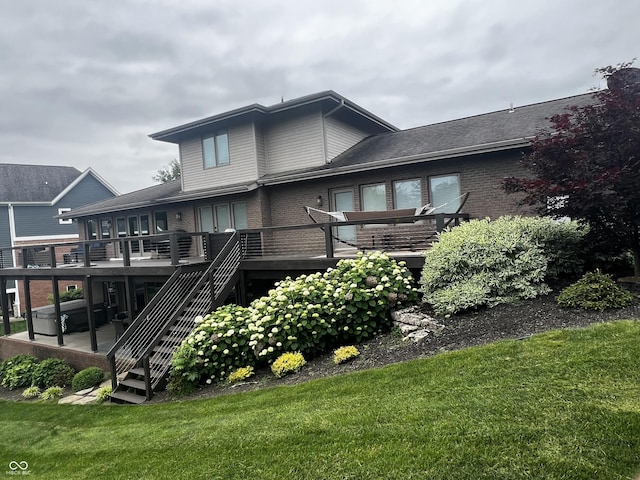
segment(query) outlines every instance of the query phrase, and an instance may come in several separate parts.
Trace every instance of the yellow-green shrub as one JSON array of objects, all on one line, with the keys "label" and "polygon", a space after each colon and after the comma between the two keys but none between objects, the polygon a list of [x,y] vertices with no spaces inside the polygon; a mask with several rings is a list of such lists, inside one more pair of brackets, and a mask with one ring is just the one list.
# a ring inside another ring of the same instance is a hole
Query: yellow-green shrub
[{"label": "yellow-green shrub", "polygon": [[228,383],[232,383],[244,380],[253,376],[255,372],[253,366],[248,366],[246,367],[242,367],[237,369],[230,373],[227,379]]},{"label": "yellow-green shrub", "polygon": [[294,352],[292,353],[287,353],[283,354],[276,359],[271,366],[271,370],[276,377],[280,378],[290,373],[298,372],[306,363],[303,355],[299,352]]},{"label": "yellow-green shrub", "polygon": [[340,364],[353,359],[360,354],[359,350],[354,346],[345,346],[339,348],[334,351],[333,360],[334,364]]}]

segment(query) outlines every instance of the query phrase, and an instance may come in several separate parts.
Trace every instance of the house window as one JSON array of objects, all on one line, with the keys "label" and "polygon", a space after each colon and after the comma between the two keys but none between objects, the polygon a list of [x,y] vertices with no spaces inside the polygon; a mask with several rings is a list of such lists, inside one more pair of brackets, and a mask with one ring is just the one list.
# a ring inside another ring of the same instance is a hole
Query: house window
[{"label": "house window", "polygon": [[460,206],[461,199],[460,178],[458,174],[435,176],[429,178],[429,182],[430,204],[436,209],[431,213],[453,213],[457,211]]},{"label": "house window", "polygon": [[202,231],[223,233],[226,229],[241,229],[248,228],[248,220],[246,202],[236,202],[234,203],[218,204],[212,207],[208,205],[199,208],[200,223],[200,227]]},{"label": "house window", "polygon": [[91,240],[96,239],[98,234],[97,229],[97,224],[96,220],[90,219],[91,220],[87,220],[86,224],[87,234],[87,239]]},{"label": "house window", "polygon": [[[74,220],[70,219],[59,219],[59,224],[72,224]],[[71,208],[58,208],[58,215],[71,211]]]},{"label": "house window", "polygon": [[202,138],[202,144],[204,167],[206,169],[229,164],[230,160],[229,150],[228,135],[227,131],[222,131],[210,136]]},{"label": "house window", "polygon": [[66,288],[67,293],[69,291],[77,290],[76,289],[78,288],[77,285],[67,285]]},{"label": "house window", "polygon": [[167,212],[155,212],[154,216],[155,222],[155,229],[156,233],[161,233],[167,231],[168,229]]},{"label": "house window", "polygon": [[236,229],[244,229],[248,228],[248,218],[246,204],[245,202],[232,203],[232,208],[234,227]]},{"label": "house window", "polygon": [[386,195],[386,188],[384,182],[379,184],[375,184],[363,186],[361,188],[362,201],[361,210],[364,211],[382,211],[387,210]]},{"label": "house window", "polygon": [[109,219],[102,219],[100,220],[101,232],[101,238],[106,239],[111,238],[110,228],[111,226],[111,220]]},{"label": "house window", "polygon": [[143,235],[148,235],[150,234],[149,225],[149,216],[147,215],[140,215],[140,234]]},{"label": "house window", "polygon": [[415,208],[419,208],[423,205],[422,202],[421,179],[412,179],[410,180],[393,181],[394,207],[396,209]]},{"label": "house window", "polygon": [[125,237],[127,236],[126,223],[125,218],[118,218],[116,219],[116,223],[117,233],[118,237]]}]

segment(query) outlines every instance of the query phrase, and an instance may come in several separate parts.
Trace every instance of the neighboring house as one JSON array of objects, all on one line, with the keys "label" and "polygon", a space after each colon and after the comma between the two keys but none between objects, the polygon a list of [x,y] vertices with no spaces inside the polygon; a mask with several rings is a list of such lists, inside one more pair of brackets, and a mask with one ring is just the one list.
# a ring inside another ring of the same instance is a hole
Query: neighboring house
[{"label": "neighboring house", "polygon": [[[116,196],[118,192],[90,168],[82,172],[72,167],[39,165],[0,164],[0,247],[18,247],[22,245],[61,243],[67,241],[78,241],[78,225],[70,219],[60,219],[55,217],[78,207]],[[52,289],[51,282],[43,281],[33,281],[30,288],[33,307],[47,305],[47,295]],[[10,281],[7,291],[16,315],[20,314],[24,299],[21,282]],[[17,249],[11,255],[8,250],[3,250],[0,266],[4,268],[20,265],[23,261],[23,252]],[[26,262],[32,268],[48,261],[36,248],[28,248]],[[77,281],[61,281],[59,285],[62,291],[80,286]],[[60,255],[65,251],[61,248]]]},{"label": "neighboring house", "polygon": [[493,217],[521,213],[515,197],[509,197],[499,188],[503,177],[524,174],[519,161],[529,146],[529,140],[542,128],[550,126],[548,119],[574,105],[584,105],[592,100],[590,93],[404,130],[400,130],[333,91],[326,91],[267,107],[255,104],[168,129],[151,135],[156,140],[175,143],[179,149],[182,174],[180,180],[142,190],[72,211],[61,218],[78,219],[82,238],[98,238],[101,232],[96,225],[109,223],[118,227],[106,235],[147,235],[164,229],[221,232],[229,228],[241,229],[309,223],[303,206],[318,206],[324,210],[382,210],[419,207],[428,203],[445,212],[456,211],[461,193],[471,193],[463,211],[474,217]]}]

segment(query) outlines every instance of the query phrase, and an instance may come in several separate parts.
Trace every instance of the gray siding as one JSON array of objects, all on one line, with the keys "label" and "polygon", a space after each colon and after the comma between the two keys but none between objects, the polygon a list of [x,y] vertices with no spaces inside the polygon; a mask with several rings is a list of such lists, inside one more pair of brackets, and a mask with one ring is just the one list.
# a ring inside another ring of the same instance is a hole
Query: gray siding
[{"label": "gray siding", "polygon": [[92,176],[88,175],[56,204],[52,206],[36,206],[20,205],[14,206],[14,215],[17,237],[51,236],[58,235],[73,235],[78,233],[78,224],[60,224],[58,219],[52,218],[58,214],[58,208],[76,208],[115,196],[106,187]]},{"label": "gray siding", "polygon": [[322,115],[319,109],[315,108],[313,110],[307,109],[298,111],[284,115],[271,125],[265,129],[265,136],[267,151],[267,173],[277,173],[325,164],[324,143],[322,131]]},{"label": "gray siding", "polygon": [[180,152],[182,167],[182,178],[184,191],[189,191],[252,182],[258,179],[256,155],[256,148],[253,124],[248,123],[228,129],[230,161],[229,165],[205,169],[203,163],[201,137],[197,137],[185,141],[180,144]]},{"label": "gray siding", "polygon": [[369,135],[363,131],[329,116],[325,120],[325,127],[327,158],[328,162],[360,141]]},{"label": "gray siding", "polygon": [[258,172],[259,178],[267,173],[267,158],[265,142],[263,127],[257,125],[253,128],[255,129],[256,151],[258,167]]},{"label": "gray siding", "polygon": [[[11,247],[11,238],[9,218],[8,206],[0,206],[0,247]],[[2,267],[6,267],[13,266],[13,262],[11,253],[8,249],[2,252],[2,261],[0,264]]]}]

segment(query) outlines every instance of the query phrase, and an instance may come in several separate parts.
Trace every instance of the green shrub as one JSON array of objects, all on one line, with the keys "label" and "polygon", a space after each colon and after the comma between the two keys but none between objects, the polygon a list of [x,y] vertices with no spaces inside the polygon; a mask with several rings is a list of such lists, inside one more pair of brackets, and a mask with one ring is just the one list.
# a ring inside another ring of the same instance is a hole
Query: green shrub
[{"label": "green shrub", "polygon": [[301,276],[295,279],[288,278],[278,283],[265,296],[253,301],[249,307],[226,305],[206,316],[196,318],[196,328],[174,353],[168,388],[179,393],[183,392],[189,383],[212,383],[226,380],[234,369],[249,366],[267,365],[284,352],[299,351],[305,355],[314,355],[327,351],[335,345],[350,342],[359,342],[391,327],[390,310],[415,303],[419,296],[405,262],[397,262],[384,253],[373,252],[366,255],[361,254],[355,259],[341,259],[336,267],[325,272]]},{"label": "green shrub", "polygon": [[295,352],[291,353],[284,353],[275,360],[271,366],[271,370],[276,377],[280,378],[288,374],[298,372],[306,363],[304,356],[299,352]]},{"label": "green shrub", "polygon": [[36,398],[40,396],[41,392],[40,388],[36,386],[30,386],[25,389],[22,393],[22,397],[26,399],[31,399]]},{"label": "green shrub", "polygon": [[38,359],[30,355],[23,354],[9,358],[0,364],[0,374],[2,378],[1,385],[9,390],[13,390],[20,387],[26,387],[31,386],[33,373],[38,363]]},{"label": "green shrub", "polygon": [[244,380],[253,376],[255,372],[253,366],[248,366],[246,367],[242,367],[235,370],[231,373],[227,379],[228,383],[233,383]]},{"label": "green shrub", "polygon": [[44,360],[35,366],[32,377],[32,384],[45,389],[54,386],[61,386],[63,387],[71,384],[75,371],[62,360],[54,358]]},{"label": "green shrub", "polygon": [[106,386],[99,389],[96,394],[96,403],[102,403],[109,399],[110,396],[112,392],[112,387],[110,386]]},{"label": "green shrub", "polygon": [[[60,293],[59,297],[61,302],[65,302],[84,298],[83,289],[79,288],[74,289],[70,290]],[[54,302],[53,294],[47,294],[47,299],[49,304],[53,304]]]},{"label": "green shrub", "polygon": [[97,386],[102,382],[104,378],[104,374],[103,370],[98,367],[88,367],[75,374],[72,380],[72,388],[74,392]]},{"label": "green shrub", "polygon": [[62,387],[55,386],[54,387],[50,387],[44,391],[40,394],[40,398],[43,400],[56,400],[62,397],[63,391]]},{"label": "green shrub", "polygon": [[360,355],[359,350],[354,346],[345,346],[339,348],[334,351],[333,358],[333,362],[336,364],[340,364],[346,362],[355,358]]},{"label": "green shrub", "polygon": [[560,306],[595,310],[602,311],[606,309],[619,308],[632,305],[638,301],[637,297],[632,293],[616,284],[610,276],[597,271],[587,273],[577,282],[563,290],[557,298],[557,302]]},{"label": "green shrub", "polygon": [[503,217],[493,222],[487,220],[474,220],[442,233],[427,255],[421,277],[421,284],[424,301],[432,306],[437,314],[445,315],[484,306],[491,307],[503,303],[510,303],[548,293],[550,289],[546,282],[579,272],[582,266],[579,250],[584,232],[575,222],[559,223],[547,218]]}]

